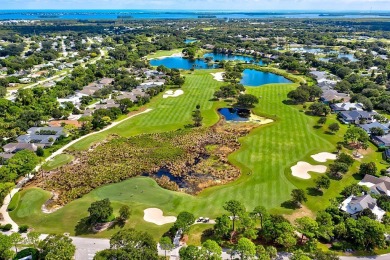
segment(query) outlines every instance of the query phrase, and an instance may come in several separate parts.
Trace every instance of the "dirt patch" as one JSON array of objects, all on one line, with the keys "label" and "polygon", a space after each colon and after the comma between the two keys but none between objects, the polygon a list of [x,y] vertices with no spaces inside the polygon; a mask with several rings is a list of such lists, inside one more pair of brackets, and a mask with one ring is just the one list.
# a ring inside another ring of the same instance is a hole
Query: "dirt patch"
[{"label": "dirt patch", "polygon": [[303,205],[302,207],[297,210],[296,210],[291,214],[285,214],[284,217],[292,223],[294,223],[295,220],[299,218],[306,217],[306,216],[311,218],[315,218],[315,214],[309,209],[307,207]]}]

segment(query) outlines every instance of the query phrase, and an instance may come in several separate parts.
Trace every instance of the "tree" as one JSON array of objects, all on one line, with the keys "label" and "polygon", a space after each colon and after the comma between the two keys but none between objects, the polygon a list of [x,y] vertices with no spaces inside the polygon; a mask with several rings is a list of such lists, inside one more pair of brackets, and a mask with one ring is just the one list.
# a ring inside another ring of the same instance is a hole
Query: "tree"
[{"label": "tree", "polygon": [[290,258],[290,260],[311,260],[311,258],[305,254],[305,253],[300,250],[297,251],[296,250]]},{"label": "tree", "polygon": [[367,133],[361,128],[357,127],[353,126],[355,127],[349,127],[344,136],[344,141],[347,143],[352,143],[352,145],[359,147],[359,148],[364,146],[364,145],[368,143],[369,137]]},{"label": "tree", "polygon": [[72,239],[63,235],[50,235],[47,237],[42,241],[41,242],[39,246],[41,249],[41,255],[43,259],[52,260],[72,260],[75,253],[76,248],[75,247],[72,243]]},{"label": "tree", "polygon": [[291,225],[289,221],[282,216],[278,215],[271,215],[264,223],[262,231],[262,235],[267,242],[271,243],[275,242],[281,246],[288,248],[295,245],[296,241],[295,228]]},{"label": "tree", "polygon": [[222,250],[218,243],[212,240],[208,239],[202,245],[202,247],[207,255],[207,259],[209,260],[216,259],[221,259]]},{"label": "tree", "polygon": [[20,233],[12,233],[10,236],[10,238],[12,242],[15,249],[15,252],[18,253],[18,248],[16,247],[24,241],[24,239],[21,235]]},{"label": "tree", "polygon": [[256,254],[256,247],[254,243],[250,240],[246,238],[240,238],[238,241],[237,245],[235,246],[235,250],[239,253],[242,260],[248,259],[252,259]]},{"label": "tree", "polygon": [[293,90],[288,93],[287,97],[293,101],[294,102],[300,104],[304,103],[308,101],[309,101],[309,93],[306,91],[298,88],[295,90]]},{"label": "tree", "polygon": [[365,216],[356,219],[350,218],[346,219],[346,225],[348,237],[351,243],[355,244],[357,248],[366,250],[371,252],[375,247],[383,248],[385,244],[385,229],[384,225],[377,221],[369,218]]},{"label": "tree", "polygon": [[313,115],[318,116],[325,116],[330,113],[330,109],[326,104],[318,102],[311,104],[309,108]]},{"label": "tree", "polygon": [[188,245],[190,246],[182,247],[179,251],[179,253],[180,259],[185,260],[198,260],[198,259],[202,260],[204,259],[202,256],[202,250],[197,247],[193,245]]},{"label": "tree", "polygon": [[390,196],[385,195],[381,195],[377,200],[377,203],[380,208],[388,212],[390,212]]},{"label": "tree", "polygon": [[192,117],[194,124],[195,127],[199,127],[202,126],[203,117],[202,117],[200,109],[197,109],[192,112]]},{"label": "tree", "polygon": [[141,260],[145,259],[156,260],[158,259],[157,245],[153,238],[149,233],[137,231],[133,229],[122,229],[113,235],[110,240],[110,249],[99,252],[97,254],[95,257],[97,259],[128,259]]},{"label": "tree", "polygon": [[174,246],[171,239],[168,237],[162,237],[159,242],[160,246],[161,249],[165,251],[165,258],[167,255],[167,251],[171,251],[174,247]]},{"label": "tree", "polygon": [[292,199],[292,201],[298,205],[299,206],[304,202],[308,201],[307,200],[306,194],[304,190],[302,189],[293,189],[291,193]]},{"label": "tree", "polygon": [[273,259],[277,256],[277,250],[276,248],[272,246],[268,246],[266,249],[267,252],[270,258]]},{"label": "tree", "polygon": [[0,234],[0,259],[12,259],[13,255],[14,257],[14,253],[11,249],[13,245],[12,239],[8,236],[1,233]]},{"label": "tree", "polygon": [[39,146],[36,151],[36,155],[40,157],[42,157],[44,154],[44,149],[43,148]]},{"label": "tree", "polygon": [[359,174],[366,175],[366,174],[371,175],[376,175],[377,171],[377,168],[375,163],[374,162],[370,162],[368,163],[362,163],[360,166],[359,170]]},{"label": "tree", "polygon": [[329,131],[332,131],[330,132],[335,133],[339,131],[340,127],[338,123],[333,123],[328,126]]},{"label": "tree", "polygon": [[258,231],[256,227],[256,223],[255,219],[251,217],[248,213],[244,212],[246,213],[241,214],[240,217],[238,224],[238,228],[237,229],[241,236],[251,239],[256,239]]},{"label": "tree", "polygon": [[336,163],[337,162],[344,163],[348,165],[348,166],[352,166],[355,161],[352,157],[352,156],[349,155],[345,153],[341,153],[337,155]]},{"label": "tree", "polygon": [[217,237],[221,239],[228,237],[229,233],[231,230],[231,222],[230,218],[226,215],[222,215],[222,216],[216,218],[216,223],[214,226],[214,231]]},{"label": "tree", "polygon": [[318,190],[327,189],[329,188],[330,184],[330,180],[327,176],[323,175],[319,177],[315,180],[316,187]]},{"label": "tree", "polygon": [[316,221],[318,224],[319,229],[318,230],[318,235],[327,240],[328,242],[333,236],[334,224],[332,219],[332,215],[326,212],[322,211],[318,212],[316,217]]},{"label": "tree", "polygon": [[326,123],[327,119],[326,117],[320,117],[320,119],[316,122],[320,125],[322,125]]},{"label": "tree", "polygon": [[246,109],[253,108],[255,104],[257,104],[259,103],[259,99],[255,96],[251,94],[242,94],[238,96],[237,101],[235,105],[235,107]]},{"label": "tree", "polygon": [[113,211],[110,200],[107,198],[100,201],[93,202],[89,208],[87,209],[90,215],[88,220],[91,225],[101,222],[107,221],[110,216],[112,215]]},{"label": "tree", "polygon": [[184,212],[180,212],[177,217],[177,219],[174,225],[176,229],[182,229],[183,233],[184,233],[188,232],[190,227],[195,221],[196,220],[193,214],[185,211]]},{"label": "tree", "polygon": [[298,231],[302,234],[301,238],[301,242],[303,242],[303,239],[305,235],[308,239],[312,239],[315,238],[319,229],[318,223],[313,219],[309,217],[303,217],[295,220],[295,222],[297,226]]},{"label": "tree", "polygon": [[262,260],[270,260],[270,257],[268,253],[264,247],[263,245],[257,245],[256,248],[256,253],[257,259]]},{"label": "tree", "polygon": [[40,236],[41,234],[37,232],[31,232],[27,233],[27,243],[33,247],[33,248],[38,249],[39,245],[40,241],[41,243]]},{"label": "tree", "polygon": [[121,109],[122,113],[127,113],[129,108],[133,107],[134,103],[128,98],[123,99],[119,100],[119,108]]},{"label": "tree", "polygon": [[230,200],[225,203],[223,207],[224,209],[232,214],[232,231],[236,230],[235,229],[235,223],[236,217],[243,214],[246,210],[244,206],[241,202],[234,200]]},{"label": "tree", "polygon": [[259,218],[260,220],[260,226],[263,227],[264,220],[268,218],[269,216],[269,215],[266,208],[262,206],[258,206],[252,211],[251,215],[256,218]]},{"label": "tree", "polygon": [[119,210],[119,219],[121,222],[125,222],[130,217],[131,213],[130,207],[126,205],[122,206]]},{"label": "tree", "polygon": [[381,136],[385,135],[385,131],[382,128],[378,127],[372,127],[374,128],[370,128],[370,131],[371,135],[377,136]]}]

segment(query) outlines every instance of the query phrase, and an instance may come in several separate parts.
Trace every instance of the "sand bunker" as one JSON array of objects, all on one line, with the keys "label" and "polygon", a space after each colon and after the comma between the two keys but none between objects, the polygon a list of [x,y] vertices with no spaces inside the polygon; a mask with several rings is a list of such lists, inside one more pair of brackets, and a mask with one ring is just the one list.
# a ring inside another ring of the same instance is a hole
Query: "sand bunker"
[{"label": "sand bunker", "polygon": [[172,216],[163,216],[163,211],[157,208],[149,208],[144,210],[144,219],[145,221],[153,223],[157,225],[162,225],[170,223],[174,223],[176,221],[176,217]]},{"label": "sand bunker", "polygon": [[216,73],[211,73],[211,74],[214,78],[216,80],[222,82],[223,80],[223,78],[224,72],[218,72]]},{"label": "sand bunker", "polygon": [[153,59],[163,59],[173,57],[183,57],[183,54],[181,53],[175,53],[169,56],[162,56],[155,58],[150,58]]},{"label": "sand bunker", "polygon": [[312,165],[306,162],[298,162],[297,164],[291,167],[292,175],[299,178],[304,179],[310,179],[311,177],[309,173],[307,172],[311,172],[324,173],[326,172],[327,167],[322,165]]},{"label": "sand bunker", "polygon": [[322,153],[315,154],[311,156],[315,161],[320,162],[326,162],[328,160],[335,160],[337,159],[337,155],[335,154],[330,153],[326,152],[322,152]]},{"label": "sand bunker", "polygon": [[168,92],[167,90],[163,96],[164,99],[170,97],[176,97],[181,95],[185,93],[184,92],[183,90],[178,90],[172,91],[174,90],[168,90]]}]

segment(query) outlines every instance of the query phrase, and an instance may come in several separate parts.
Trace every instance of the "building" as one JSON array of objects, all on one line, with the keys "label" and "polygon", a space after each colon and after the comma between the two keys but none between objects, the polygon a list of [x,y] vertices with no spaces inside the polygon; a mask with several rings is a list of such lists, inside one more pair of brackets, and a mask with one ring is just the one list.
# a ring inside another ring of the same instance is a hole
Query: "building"
[{"label": "building", "polygon": [[42,145],[30,143],[10,143],[3,146],[3,149],[5,153],[15,153],[22,150],[29,150],[35,152],[38,148],[39,147],[43,147]]},{"label": "building", "polygon": [[330,106],[333,111],[337,113],[337,112],[346,111],[363,111],[364,109],[364,108],[363,104],[359,103],[358,103],[342,102],[344,103],[339,103],[331,104]]},{"label": "building", "polygon": [[352,111],[343,111],[338,114],[338,117],[341,122],[347,124],[362,124],[363,122],[366,123],[371,123],[375,121],[374,116],[377,113],[373,112],[361,111],[354,110]]},{"label": "building", "polygon": [[379,147],[390,147],[390,134],[386,134],[388,135],[380,136],[376,136],[372,135],[371,138],[372,142]]},{"label": "building", "polygon": [[349,95],[344,93],[339,93],[338,91],[334,90],[325,90],[321,96],[320,100],[324,103],[327,104],[338,102],[349,102],[350,98],[351,99]]},{"label": "building", "polygon": [[368,124],[361,124],[358,126],[367,132],[367,134],[371,134],[371,129],[374,128],[378,128],[383,130],[385,134],[389,133],[389,131],[388,124],[385,125],[380,123],[376,121]]},{"label": "building", "polygon": [[15,155],[12,153],[0,153],[0,165],[4,165],[6,162],[7,161],[13,157]]},{"label": "building", "polygon": [[355,216],[359,213],[365,209],[369,209],[376,215],[377,219],[377,220],[381,220],[382,218],[386,213],[385,211],[378,207],[376,203],[376,199],[372,198],[368,193],[368,195],[356,196],[352,195],[345,200],[344,200],[340,206],[341,210],[346,212],[353,216]]},{"label": "building", "polygon": [[368,187],[370,189],[370,193],[372,194],[379,195],[386,195],[390,196],[390,177],[384,176],[378,178],[378,177],[366,174],[364,178],[358,183],[359,185]]}]

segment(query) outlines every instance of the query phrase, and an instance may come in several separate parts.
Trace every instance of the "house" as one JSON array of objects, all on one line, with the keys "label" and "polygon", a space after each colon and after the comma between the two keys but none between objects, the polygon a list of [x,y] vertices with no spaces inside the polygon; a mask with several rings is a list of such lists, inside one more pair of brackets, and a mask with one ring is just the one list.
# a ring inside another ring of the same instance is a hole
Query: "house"
[{"label": "house", "polygon": [[10,143],[3,146],[3,149],[5,153],[15,153],[22,150],[29,150],[34,152],[36,151],[38,147],[43,147],[42,145],[30,143]]},{"label": "house", "polygon": [[366,174],[364,178],[358,183],[359,185],[368,187],[370,189],[370,193],[377,195],[381,195],[384,194],[390,196],[390,177],[385,176],[379,177],[380,178],[370,175]]},{"label": "house", "polygon": [[374,118],[375,112],[359,111],[354,110],[352,111],[343,111],[338,114],[338,117],[341,122],[345,124],[360,124],[363,122],[367,123],[371,123],[374,122],[375,119]]},{"label": "house", "polygon": [[339,93],[338,91],[334,90],[325,90],[321,96],[320,100],[324,103],[327,104],[333,103],[338,101],[349,102],[350,98],[351,99],[349,95],[344,93]]},{"label": "house", "polygon": [[105,85],[109,85],[113,83],[114,81],[114,79],[112,78],[102,78],[99,82],[99,84]]},{"label": "house", "polygon": [[96,91],[100,90],[100,88],[96,86],[86,86],[80,91],[78,91],[78,93],[89,96],[92,96]]},{"label": "house", "polygon": [[20,135],[17,139],[18,143],[30,143],[39,144],[43,146],[44,147],[48,147],[52,145],[56,140],[62,136],[66,136],[66,135],[63,130],[63,127],[33,127],[27,130],[27,134],[23,135]]},{"label": "house", "polygon": [[23,84],[30,83],[31,82],[31,78],[22,78],[18,80],[20,81],[19,82]]},{"label": "house", "polygon": [[352,111],[354,110],[359,111],[363,111],[364,109],[364,108],[363,104],[359,103],[342,102],[344,103],[339,103],[331,104],[330,106],[333,111],[337,113],[337,112],[344,111]]},{"label": "house", "polygon": [[6,161],[7,161],[15,155],[11,153],[0,153],[0,165],[4,165]]},{"label": "house", "polygon": [[376,215],[377,219],[377,220],[381,220],[382,218],[386,213],[385,211],[378,207],[376,203],[376,199],[372,198],[368,193],[368,195],[356,196],[352,195],[345,200],[344,200],[340,206],[340,209],[352,215],[352,216],[356,216],[357,214],[365,209],[369,209]]},{"label": "house", "polygon": [[361,124],[358,126],[367,132],[367,134],[371,134],[371,129],[374,128],[379,128],[383,130],[386,135],[388,133],[390,129],[388,128],[388,124],[386,125],[384,125],[378,122],[371,122],[373,123],[365,124]]},{"label": "house", "polygon": [[371,136],[371,141],[376,145],[379,147],[390,147],[390,134],[386,134],[388,135],[380,136]]},{"label": "house", "polygon": [[65,98],[58,98],[57,100],[63,108],[64,104],[64,103],[69,102],[76,106],[79,106],[81,101],[81,98],[84,96],[88,96],[88,95],[78,92],[74,94],[76,95],[69,96]]}]

